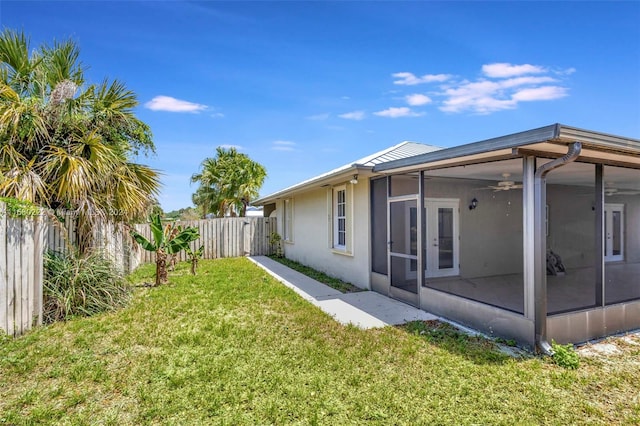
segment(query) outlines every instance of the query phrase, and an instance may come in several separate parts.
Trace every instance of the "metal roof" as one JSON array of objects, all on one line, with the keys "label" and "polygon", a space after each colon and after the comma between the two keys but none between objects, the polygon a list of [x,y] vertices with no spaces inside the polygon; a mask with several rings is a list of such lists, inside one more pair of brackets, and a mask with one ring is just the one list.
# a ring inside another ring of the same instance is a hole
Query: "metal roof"
[{"label": "metal roof", "polygon": [[414,142],[406,141],[357,160],[317,176],[311,178],[284,189],[260,198],[254,201],[252,205],[262,205],[287,195],[294,192],[298,192],[310,186],[322,184],[326,181],[339,176],[351,173],[355,173],[359,170],[371,170],[374,166],[384,164],[385,162],[394,161],[427,153],[442,149],[442,148],[430,145]]},{"label": "metal roof", "polygon": [[442,148],[419,143],[407,141],[354,162],[356,164],[372,167],[379,164],[411,157],[439,150],[443,149]]},{"label": "metal roof", "polygon": [[623,162],[632,168],[640,168],[640,140],[581,129],[560,124],[553,124],[535,129],[449,148],[444,148],[413,142],[404,142],[350,163],[256,200],[253,204],[262,205],[311,187],[333,184],[349,175],[361,172],[388,173],[421,170],[430,167],[448,167],[451,163],[468,161],[469,164],[505,158],[512,158],[519,156],[515,149],[526,151],[557,154],[563,150],[563,145],[576,141],[583,142],[583,159],[597,161],[604,159],[610,163]]}]

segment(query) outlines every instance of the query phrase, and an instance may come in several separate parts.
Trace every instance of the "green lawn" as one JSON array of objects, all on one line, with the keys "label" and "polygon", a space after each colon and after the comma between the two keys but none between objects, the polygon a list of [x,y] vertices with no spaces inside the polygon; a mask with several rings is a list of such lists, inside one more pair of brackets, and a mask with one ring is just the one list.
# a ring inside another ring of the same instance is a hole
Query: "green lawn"
[{"label": "green lawn", "polygon": [[268,256],[273,260],[278,262],[313,279],[339,291],[343,293],[350,293],[363,291],[363,290],[352,284],[326,274],[320,271],[284,257],[272,256]]},{"label": "green lawn", "polygon": [[[431,333],[428,326],[367,330],[341,326],[244,258],[201,262],[198,277],[190,277],[185,263],[170,277],[172,283],[160,288],[138,288],[130,306],[119,311],[44,327],[16,340],[0,338],[0,424],[248,424],[408,424],[639,424],[640,420],[640,346],[619,343],[625,354],[583,360],[579,370],[566,370],[540,358],[512,359],[494,351],[492,342],[445,332]],[[145,267],[134,275],[137,281],[151,281],[152,269]]]}]

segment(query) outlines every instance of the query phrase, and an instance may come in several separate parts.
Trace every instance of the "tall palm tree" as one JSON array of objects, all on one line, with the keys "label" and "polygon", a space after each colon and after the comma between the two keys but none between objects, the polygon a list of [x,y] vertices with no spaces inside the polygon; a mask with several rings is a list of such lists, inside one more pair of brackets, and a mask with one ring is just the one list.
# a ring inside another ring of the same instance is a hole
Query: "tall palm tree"
[{"label": "tall palm tree", "polygon": [[31,50],[28,38],[21,32],[5,30],[0,35],[0,195],[24,199],[49,208],[73,210],[77,216],[83,247],[90,244],[91,229],[98,220],[128,221],[145,216],[160,186],[158,172],[144,165],[133,163],[130,159],[140,152],[146,153],[154,149],[149,127],[138,119],[132,111],[137,104],[136,95],[118,81],[104,81],[97,85],[86,85],[84,79],[84,67],[80,61],[78,47],[73,41],[57,42],[50,46],[44,45],[30,54]]},{"label": "tall palm tree", "polygon": [[246,154],[238,153],[235,148],[225,149],[219,146],[216,150],[216,156],[207,158],[202,162],[201,171],[192,176],[192,182],[199,182],[200,186],[193,196],[194,204],[202,208],[205,215],[210,212],[222,217],[226,214],[245,216],[247,207],[252,199],[256,198],[266,176],[266,171],[263,166],[249,158]]}]

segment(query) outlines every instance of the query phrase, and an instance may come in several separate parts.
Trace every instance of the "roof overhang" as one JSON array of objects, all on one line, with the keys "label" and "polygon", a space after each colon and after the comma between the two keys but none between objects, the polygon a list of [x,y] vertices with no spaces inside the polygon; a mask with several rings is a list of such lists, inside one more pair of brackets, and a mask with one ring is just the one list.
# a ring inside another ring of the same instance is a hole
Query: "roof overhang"
[{"label": "roof overhang", "polygon": [[350,181],[356,174],[361,179],[365,179],[372,175],[372,166],[366,166],[355,163],[349,166],[341,168],[310,179],[299,183],[254,201],[250,204],[258,206],[270,204],[280,199],[289,198],[298,194],[315,188],[316,189],[336,185]]},{"label": "roof overhang", "polygon": [[558,124],[455,147],[385,163],[374,166],[373,171],[377,173],[394,173],[427,170],[488,162],[531,155],[540,157],[553,158],[566,154],[568,144],[578,141],[583,143],[582,153],[578,161],[613,165],[625,167],[640,168],[640,140],[580,129]]}]

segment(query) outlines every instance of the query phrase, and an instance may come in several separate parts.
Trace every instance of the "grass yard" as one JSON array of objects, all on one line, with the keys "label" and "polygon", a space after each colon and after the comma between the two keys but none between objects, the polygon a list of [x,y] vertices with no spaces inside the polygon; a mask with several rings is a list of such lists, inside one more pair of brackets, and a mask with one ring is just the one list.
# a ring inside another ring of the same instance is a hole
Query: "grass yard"
[{"label": "grass yard", "polygon": [[352,284],[330,276],[325,273],[284,257],[272,256],[268,256],[273,260],[278,262],[313,279],[339,291],[343,293],[350,293],[363,291],[363,290]]},{"label": "grass yard", "polygon": [[[566,370],[540,358],[513,359],[496,352],[491,342],[444,331],[431,332],[428,323],[366,331],[340,325],[243,258],[201,262],[197,278],[188,274],[188,264],[181,264],[165,287],[136,289],[132,303],[122,310],[44,327],[17,339],[0,338],[0,424],[248,424],[408,424],[640,424],[640,345],[619,341],[622,354],[582,359],[579,370]],[[149,265],[133,275],[136,282],[151,281],[153,270]]]}]

